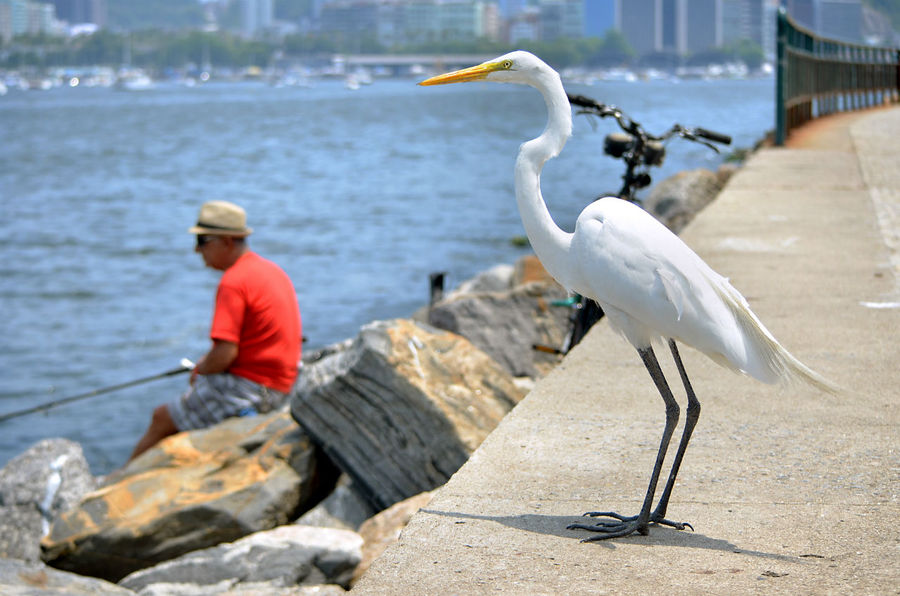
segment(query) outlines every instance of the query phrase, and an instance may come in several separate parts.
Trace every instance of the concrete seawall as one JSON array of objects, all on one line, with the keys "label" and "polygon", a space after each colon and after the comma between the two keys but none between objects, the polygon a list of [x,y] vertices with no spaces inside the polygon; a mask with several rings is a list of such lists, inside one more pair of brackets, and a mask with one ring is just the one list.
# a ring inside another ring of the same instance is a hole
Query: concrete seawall
[{"label": "concrete seawall", "polygon": [[[900,107],[823,118],[795,134],[793,147],[760,150],[682,235],[712,267],[732,280],[775,336],[798,358],[847,390],[837,398],[804,386],[776,388],[725,371],[689,348],[681,351],[703,410],[668,509],[668,518],[692,523],[695,532],[653,526],[650,533],[596,543],[580,543],[589,533],[565,528],[588,509],[638,513],[663,427],[664,407],[634,349],[601,323],[503,422],[438,494],[352,591],[361,594],[750,594],[897,594],[900,583],[900,370],[896,344],[900,335],[898,225],[900,211]],[[656,351],[683,409],[684,400],[668,350]]]}]

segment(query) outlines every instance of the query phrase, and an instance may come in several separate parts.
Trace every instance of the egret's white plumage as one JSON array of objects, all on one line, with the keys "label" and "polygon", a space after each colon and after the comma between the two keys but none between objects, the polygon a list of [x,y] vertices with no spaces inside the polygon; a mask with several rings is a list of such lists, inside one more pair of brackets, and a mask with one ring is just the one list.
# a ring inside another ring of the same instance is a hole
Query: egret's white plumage
[{"label": "egret's white plumage", "polygon": [[610,196],[594,202],[579,215],[574,232],[569,234],[555,225],[540,191],[540,173],[546,161],[559,155],[572,132],[571,108],[558,74],[533,54],[517,51],[478,66],[423,81],[424,85],[476,80],[529,84],[539,90],[546,101],[549,119],[541,136],[522,144],[515,166],[516,199],[526,232],[535,252],[552,276],[568,289],[598,301],[608,316],[610,324],[637,348],[650,347],[652,339],[671,338],[692,346],[722,365],[768,383],[798,378],[827,389],[830,384],[787,352],[752,312],[743,296],[723,277],[716,273],[684,242],[644,210],[628,202]]},{"label": "egret's white plumage", "polygon": [[[579,216],[574,232],[569,234],[555,225],[540,191],[540,174],[545,162],[559,155],[572,131],[571,107],[557,72],[528,52],[515,51],[483,64],[423,81],[422,86],[480,80],[527,84],[541,91],[548,108],[548,124],[540,136],[521,145],[515,167],[515,185],[518,208],[531,246],[550,274],[566,288],[599,302],[612,326],[637,348],[667,405],[667,424],[647,498],[639,516],[624,518],[615,514],[594,514],[614,517],[621,522],[577,527],[606,533],[599,538],[646,532],[648,520],[681,528],[685,526],[664,519],[668,497],[694,424],[700,410],[673,341],[690,345],[720,364],[768,383],[798,379],[830,392],[833,386],[786,351],[753,313],[742,295],[723,277],[715,272],[685,243],[641,208],[617,198],[603,198],[589,205]],[[649,510],[667,444],[676,425],[678,408],[653,354],[652,343],[659,338],[668,341],[688,394],[688,421],[668,483],[656,511],[650,516]],[[674,407],[674,420],[668,413]]]}]

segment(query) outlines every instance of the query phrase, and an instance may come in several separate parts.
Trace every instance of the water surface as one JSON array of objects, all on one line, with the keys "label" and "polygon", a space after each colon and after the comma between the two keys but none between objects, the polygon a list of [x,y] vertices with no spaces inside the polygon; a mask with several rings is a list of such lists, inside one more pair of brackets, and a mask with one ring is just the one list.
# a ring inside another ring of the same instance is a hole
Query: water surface
[{"label": "water surface", "polygon": [[[509,241],[523,232],[513,197],[512,166],[520,143],[541,133],[546,113],[538,92],[520,86],[475,84],[423,88],[396,79],[349,91],[337,82],[318,83],[314,88],[274,88],[255,83],[206,85],[193,88],[166,86],[137,94],[104,89],[61,88],[45,92],[11,92],[0,99],[0,252],[0,335],[0,413],[173,369],[182,357],[198,358],[204,351],[218,273],[204,268],[187,232],[204,200],[229,199],[248,210],[252,249],[280,264],[291,276],[298,292],[308,350],[353,336],[369,320],[408,316],[427,300],[429,272],[446,270],[450,286],[495,264],[514,261],[526,252]],[[675,123],[703,126],[735,136],[735,146],[752,146],[773,124],[772,79],[762,80],[613,83],[567,89],[619,106],[656,133]],[[94,398],[0,424],[0,466],[42,438],[65,437],[82,443],[93,471],[99,475],[122,464],[147,423],[153,407],[180,394],[187,379],[182,376]],[[602,139],[615,125],[576,117],[575,133],[560,158],[549,162],[542,177],[544,195],[557,222],[568,230],[590,198],[619,188],[620,164],[602,155]],[[657,180],[684,168],[716,167],[722,158],[696,145],[674,142]]]}]

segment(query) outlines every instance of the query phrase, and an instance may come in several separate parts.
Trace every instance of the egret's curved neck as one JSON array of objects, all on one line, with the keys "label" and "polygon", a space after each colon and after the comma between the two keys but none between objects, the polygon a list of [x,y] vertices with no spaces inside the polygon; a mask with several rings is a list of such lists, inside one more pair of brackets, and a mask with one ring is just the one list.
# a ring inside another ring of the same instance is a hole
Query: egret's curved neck
[{"label": "egret's curved neck", "polygon": [[571,133],[572,126],[571,107],[559,77],[554,71],[543,73],[538,80],[531,84],[543,94],[548,110],[548,124],[540,136],[522,145],[515,165],[515,187],[518,208],[528,237],[537,255],[551,275],[564,286],[571,288],[573,283],[568,257],[572,236],[557,226],[550,215],[540,189],[540,174],[546,161],[557,156],[563,148]]}]

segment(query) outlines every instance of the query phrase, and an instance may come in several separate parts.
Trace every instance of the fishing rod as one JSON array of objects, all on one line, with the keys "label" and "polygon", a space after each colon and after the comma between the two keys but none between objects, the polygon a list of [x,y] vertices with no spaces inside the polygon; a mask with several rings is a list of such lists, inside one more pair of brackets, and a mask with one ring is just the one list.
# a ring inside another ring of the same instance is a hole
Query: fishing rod
[{"label": "fishing rod", "polygon": [[94,390],[84,393],[63,398],[21,410],[15,411],[0,415],[0,423],[10,419],[34,413],[52,408],[60,405],[119,390],[133,386],[176,375],[193,370],[195,364],[187,358],[183,358],[178,368],[154,375]]}]

